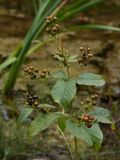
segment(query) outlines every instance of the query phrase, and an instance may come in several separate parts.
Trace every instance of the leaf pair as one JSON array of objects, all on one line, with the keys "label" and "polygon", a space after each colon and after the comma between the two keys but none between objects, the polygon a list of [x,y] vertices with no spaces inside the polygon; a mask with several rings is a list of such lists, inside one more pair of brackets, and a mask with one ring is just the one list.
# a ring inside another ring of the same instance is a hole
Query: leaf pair
[{"label": "leaf pair", "polygon": [[87,128],[85,125],[77,126],[77,124],[72,122],[71,120],[67,120],[66,125],[67,128],[72,135],[78,138],[79,138],[85,142],[90,146],[96,145],[99,146],[102,144],[103,139],[103,135],[101,130],[100,129],[98,124],[96,123],[93,124],[91,128]]},{"label": "leaf pair", "polygon": [[90,112],[90,115],[94,116],[94,118],[98,121],[96,122],[107,123],[111,123],[112,119],[110,112],[110,111],[104,108],[100,107],[95,107],[93,111]]},{"label": "leaf pair", "polygon": [[[37,135],[37,134],[47,128],[56,120],[60,117],[62,117],[62,113],[58,112],[54,112],[52,113],[39,113],[35,119],[31,122],[30,130],[30,134],[33,136]],[[20,115],[18,119],[18,124],[20,124],[26,120],[29,115],[33,112],[33,108],[24,108]]]},{"label": "leaf pair", "polygon": [[35,118],[36,119],[32,121],[30,131],[31,135],[34,136],[38,134],[40,132],[44,130],[50,126],[51,124],[55,122],[55,120],[57,120],[61,115],[61,113],[59,112],[55,112],[53,113],[48,113],[50,114],[43,113],[37,114],[39,115]]},{"label": "leaf pair", "polygon": [[54,74],[54,77],[61,78],[64,80],[58,80],[52,89],[51,94],[55,102],[59,104],[65,108],[69,106],[71,101],[75,97],[77,88],[76,89],[76,84],[81,85],[96,86],[100,87],[98,86],[103,86],[105,83],[105,79],[104,81],[103,76],[91,73],[87,73],[81,74],[78,78],[74,79],[76,80],[70,79],[67,80],[67,77],[63,71],[61,71]]},{"label": "leaf pair", "polygon": [[82,124],[79,126],[75,123],[71,122],[73,121],[69,119],[66,121],[66,127],[72,135],[79,138],[85,142],[90,146],[94,146],[95,148],[99,148],[101,145],[103,141],[103,135],[101,130],[98,124],[98,122],[105,123],[111,123],[112,120],[110,112],[107,109],[99,107],[95,107],[95,108],[91,113],[90,111],[90,115],[94,116],[94,117],[97,121],[94,123],[93,123],[91,128],[87,128],[86,126]]},{"label": "leaf pair", "polygon": [[[40,132],[44,130],[54,123],[57,119],[58,120],[58,124],[61,130],[64,131],[66,127],[70,133],[74,136],[81,139],[82,140],[90,146],[93,146],[99,148],[101,145],[103,141],[103,136],[102,132],[97,122],[99,122],[106,123],[111,123],[111,117],[110,112],[106,109],[100,107],[96,107],[91,113],[90,111],[90,115],[94,116],[97,121],[94,123],[93,123],[91,128],[87,128],[84,124],[77,125],[77,123],[74,123],[71,119],[67,119],[67,117],[63,116],[64,115],[60,112],[46,113],[39,113],[37,117],[31,122],[30,130],[30,134],[33,136],[37,135]],[[25,120],[33,111],[33,109],[31,108],[25,108],[22,112],[18,120],[18,122],[19,124]]]}]

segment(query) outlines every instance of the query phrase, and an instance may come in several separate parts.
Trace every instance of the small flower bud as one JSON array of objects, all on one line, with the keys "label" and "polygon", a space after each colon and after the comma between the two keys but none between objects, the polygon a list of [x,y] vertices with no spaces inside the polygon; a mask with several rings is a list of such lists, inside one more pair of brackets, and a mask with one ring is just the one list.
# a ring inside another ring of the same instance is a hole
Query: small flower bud
[{"label": "small flower bud", "polygon": [[78,63],[81,64],[82,62],[82,58],[78,58]]},{"label": "small flower bud", "polygon": [[52,28],[53,32],[57,32],[57,28],[55,26]]},{"label": "small flower bud", "polygon": [[49,24],[51,21],[47,19],[46,22],[47,23]]},{"label": "small flower bud", "polygon": [[86,49],[88,50],[86,51],[91,52],[91,49],[89,48]]},{"label": "small flower bud", "polygon": [[89,128],[93,127],[92,126],[92,123],[88,123],[87,126]]},{"label": "small flower bud", "polygon": [[45,73],[41,73],[40,76],[41,78],[45,78],[46,74],[45,76]]},{"label": "small flower bud", "polygon": [[36,100],[33,105],[36,106],[38,106],[38,102]]},{"label": "small flower bud", "polygon": [[88,54],[88,56],[90,59],[93,55],[94,54]]},{"label": "small flower bud", "polygon": [[57,19],[56,15],[55,17],[54,15],[53,20],[56,21]]},{"label": "small flower bud", "polygon": [[50,33],[48,32],[50,32],[50,28],[48,26],[46,29],[46,32]]},{"label": "small flower bud", "polygon": [[32,70],[35,68],[33,66],[29,66],[29,69]]},{"label": "small flower bud", "polygon": [[59,24],[55,24],[55,26],[58,30],[60,27],[60,25]]},{"label": "small flower bud", "polygon": [[84,48],[82,47],[81,46],[79,50],[82,52]]}]

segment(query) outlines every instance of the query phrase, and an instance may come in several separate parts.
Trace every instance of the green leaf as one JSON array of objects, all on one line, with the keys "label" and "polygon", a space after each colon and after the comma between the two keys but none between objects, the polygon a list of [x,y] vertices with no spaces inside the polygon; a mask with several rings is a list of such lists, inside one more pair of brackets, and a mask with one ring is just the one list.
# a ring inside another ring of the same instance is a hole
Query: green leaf
[{"label": "green leaf", "polygon": [[94,0],[90,1],[88,3],[88,1],[84,4],[75,6],[75,9],[74,7],[67,10],[61,15],[60,14],[59,21],[65,21],[66,20],[74,17],[81,12],[83,12],[97,5],[103,1],[104,0]]},{"label": "green leaf", "polygon": [[80,25],[75,25],[71,27],[67,27],[65,30],[75,31],[83,29],[87,29],[98,30],[108,30],[118,32],[120,31],[120,28],[118,27],[107,25],[93,24],[84,24]]},{"label": "green leaf", "polygon": [[16,58],[14,57],[9,59],[8,59],[4,62],[1,64],[0,65],[0,71],[1,71],[16,61]]},{"label": "green leaf", "polygon": [[69,62],[67,63],[73,63],[78,61],[77,58],[79,56],[75,55],[74,56],[70,56],[67,61]]},{"label": "green leaf", "polygon": [[103,141],[103,134],[98,124],[97,123],[93,123],[92,127],[91,128],[87,128],[85,125],[84,128],[91,138],[93,143],[93,145],[95,148],[99,148],[101,145]]},{"label": "green leaf", "polygon": [[66,122],[66,127],[72,135],[78,138],[79,138],[85,142],[90,146],[94,145],[93,144],[92,140],[88,133],[86,131],[82,126],[77,126],[77,124],[72,122],[72,121],[68,119]]},{"label": "green leaf", "polygon": [[55,85],[54,85],[52,89],[51,94],[55,102],[59,104],[64,107],[68,107],[71,101],[74,97],[76,93],[76,86],[75,81],[70,79],[71,80],[66,81],[62,80],[58,80]]},{"label": "green leaf", "polygon": [[95,107],[94,111],[90,112],[90,114],[94,116],[97,120],[97,122],[106,123],[112,123],[112,119],[111,116],[110,111],[104,108],[99,107]]},{"label": "green leaf", "polygon": [[40,104],[36,107],[39,108],[46,108],[51,109],[55,109],[55,106],[47,104]]},{"label": "green leaf", "polygon": [[44,130],[50,126],[51,124],[55,122],[55,120],[61,116],[61,113],[59,112],[53,112],[55,113],[51,113],[47,114],[45,113],[41,113],[35,118],[36,119],[32,121],[30,129],[30,134],[33,136],[37,135],[39,132]]},{"label": "green leaf", "polygon": [[17,123],[20,124],[25,121],[28,116],[33,112],[33,108],[24,108],[21,113],[18,119]]},{"label": "green leaf", "polygon": [[83,73],[85,74],[81,74],[76,80],[76,83],[80,85],[96,86],[103,86],[105,84],[105,80],[104,80],[102,75],[99,75],[91,73]]},{"label": "green leaf", "polygon": [[46,17],[50,15],[54,12],[61,2],[61,0],[43,0],[42,3],[42,4],[39,8],[35,18],[30,28],[25,37],[21,47],[20,48],[17,52],[16,55],[17,61],[15,61],[12,65],[8,78],[5,85],[4,90],[5,94],[8,94],[14,85],[17,77],[19,73],[19,70],[21,66],[25,59],[31,45],[33,40],[37,37],[42,34],[43,29],[45,29],[46,23],[45,24],[46,18]]},{"label": "green leaf", "polygon": [[68,77],[66,73],[62,70],[58,71],[54,73],[51,74],[52,77],[58,79],[67,79]]},{"label": "green leaf", "polygon": [[56,55],[55,53],[54,58],[60,61],[64,61],[64,58],[60,56],[57,54]]},{"label": "green leaf", "polygon": [[59,127],[62,131],[63,133],[66,127],[66,118],[65,117],[61,117],[59,118],[58,119],[58,123]]},{"label": "green leaf", "polygon": [[88,128],[84,125],[78,126],[75,122],[74,124],[71,120],[67,120],[66,122],[66,126],[70,133],[74,136],[78,138],[79,138],[85,142],[90,146],[94,146],[96,147],[101,146],[101,145],[103,141],[103,135],[101,130],[98,124],[97,123],[93,123],[92,127],[90,128]]}]

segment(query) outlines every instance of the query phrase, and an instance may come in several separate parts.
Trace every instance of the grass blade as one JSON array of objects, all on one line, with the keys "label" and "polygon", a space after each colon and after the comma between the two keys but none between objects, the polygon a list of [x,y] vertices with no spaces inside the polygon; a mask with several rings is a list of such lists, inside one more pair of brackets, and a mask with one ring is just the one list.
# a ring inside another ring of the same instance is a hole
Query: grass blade
[{"label": "grass blade", "polygon": [[4,90],[5,94],[9,93],[13,86],[15,82],[20,68],[23,62],[30,47],[32,41],[35,37],[38,31],[41,31],[39,30],[43,25],[43,24],[45,21],[46,16],[50,15],[59,4],[62,1],[60,0],[56,0],[50,1],[52,0],[47,0],[42,2],[42,6],[43,7],[39,8],[38,14],[37,14],[35,19],[32,25],[25,38],[23,42],[23,44],[22,48],[18,51],[17,55],[18,55],[17,61],[12,65],[7,81],[5,85],[5,86]]},{"label": "grass blade", "polygon": [[0,71],[1,71],[16,61],[16,58],[14,57],[12,58],[7,60],[0,65]]},{"label": "grass blade", "polygon": [[80,5],[81,5],[85,2],[87,1],[85,0],[79,0],[75,1],[75,2],[71,4],[71,3],[66,5],[63,9],[58,12],[58,17],[61,17],[64,13],[69,12],[69,11],[74,9]]},{"label": "grass blade", "polygon": [[101,30],[105,30],[118,31],[116,32],[120,31],[120,28],[108,25],[104,25],[94,24],[88,24],[86,25],[82,25],[71,27],[66,29],[66,31],[70,30],[70,31],[74,30],[77,31],[75,30],[86,29],[90,29]]},{"label": "grass blade", "polygon": [[100,3],[104,1],[102,0],[93,0],[89,2],[82,5],[83,6],[79,5],[76,7],[76,8],[68,10],[67,12],[63,12],[65,13],[60,16],[62,17],[59,17],[59,21],[63,21],[74,17],[76,15],[81,12],[83,12],[99,4]]}]

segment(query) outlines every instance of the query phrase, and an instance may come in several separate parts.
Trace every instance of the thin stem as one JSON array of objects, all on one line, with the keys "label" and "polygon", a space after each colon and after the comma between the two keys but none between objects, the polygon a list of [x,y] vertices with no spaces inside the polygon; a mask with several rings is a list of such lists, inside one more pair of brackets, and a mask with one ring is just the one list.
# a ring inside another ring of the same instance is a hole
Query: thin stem
[{"label": "thin stem", "polygon": [[68,77],[70,78],[69,66],[68,65],[66,66]]},{"label": "thin stem", "polygon": [[58,33],[57,38],[57,49],[61,48],[60,47],[60,35]]},{"label": "thin stem", "polygon": [[79,155],[78,148],[77,139],[78,138],[74,137],[75,147],[76,159],[77,160],[79,160]]},{"label": "thin stem", "polygon": [[66,144],[71,157],[71,160],[74,160],[74,157],[69,145],[67,141],[65,136],[64,135],[64,134],[61,129],[57,126],[58,129],[63,137],[64,140]]}]

